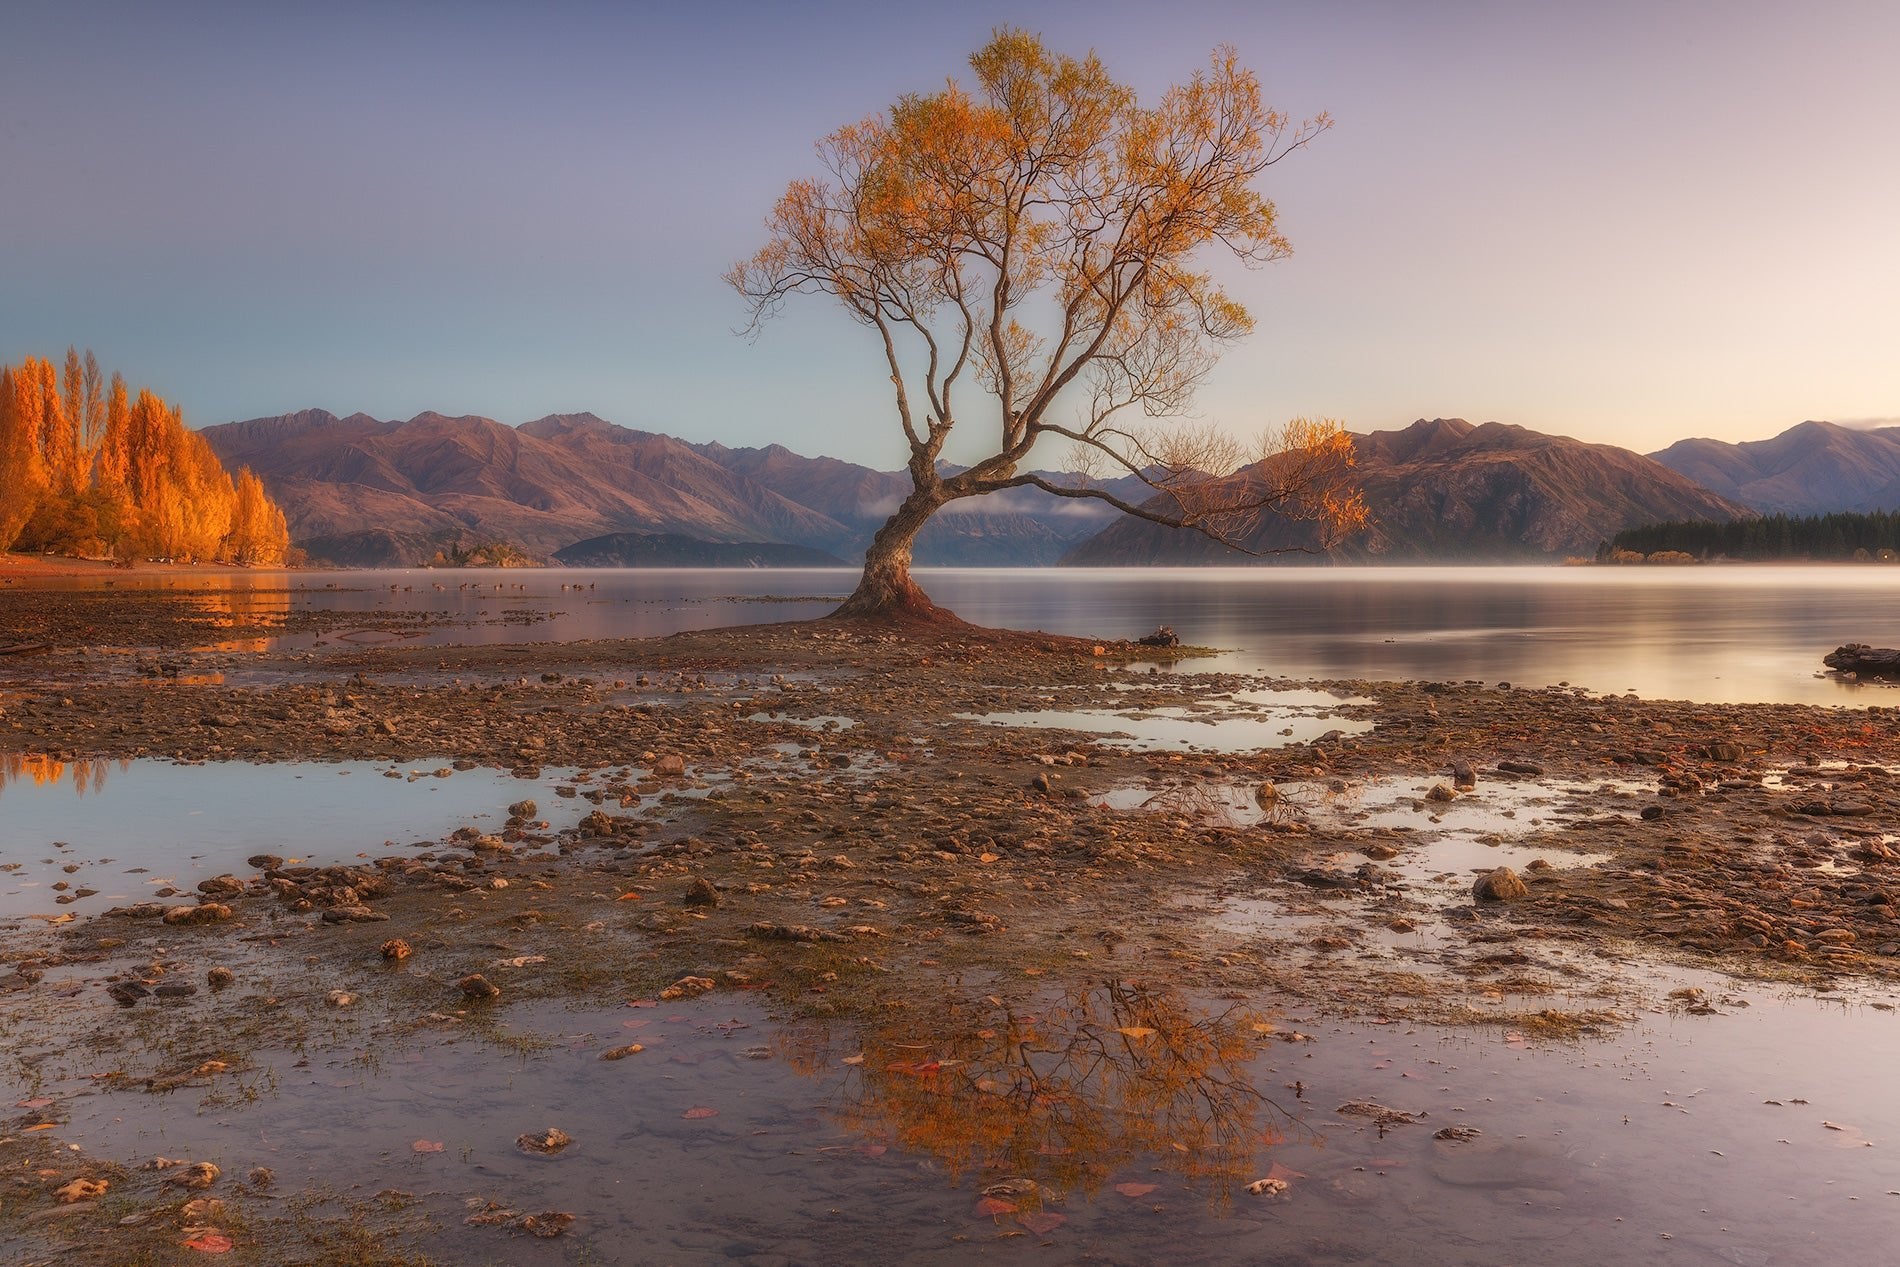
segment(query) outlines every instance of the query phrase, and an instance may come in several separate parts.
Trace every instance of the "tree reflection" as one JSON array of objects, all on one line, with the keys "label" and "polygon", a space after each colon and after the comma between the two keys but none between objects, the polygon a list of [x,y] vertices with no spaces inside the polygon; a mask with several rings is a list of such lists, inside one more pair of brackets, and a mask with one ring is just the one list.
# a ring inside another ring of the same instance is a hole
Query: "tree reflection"
[{"label": "tree reflection", "polygon": [[190,597],[203,616],[196,622],[208,630],[240,632],[262,632],[265,636],[217,639],[198,649],[226,653],[261,653],[269,649],[271,638],[283,630],[291,607],[289,590],[277,588],[255,588],[244,578],[215,578],[221,581]]},{"label": "tree reflection", "polygon": [[[41,786],[57,783],[70,772],[75,792],[81,796],[103,789],[112,762],[102,759],[62,760],[45,753],[0,753],[0,791],[10,784],[28,779]],[[128,763],[121,760],[118,764],[123,769]]]},{"label": "tree reflection", "polygon": [[927,1016],[906,1016],[850,1034],[813,1024],[788,1027],[774,1040],[780,1056],[807,1076],[841,1076],[836,1118],[851,1131],[938,1157],[955,1182],[969,1174],[1031,1178],[1061,1194],[1075,1189],[1092,1196],[1111,1175],[1132,1165],[1174,1172],[1224,1205],[1235,1188],[1252,1180],[1257,1150],[1281,1140],[1292,1119],[1256,1088],[1244,1069],[1272,1027],[1263,1014],[1241,1006],[1205,1014],[1177,992],[1122,982],[1075,988],[1037,1004],[1014,1004],[990,997],[933,1004]]}]

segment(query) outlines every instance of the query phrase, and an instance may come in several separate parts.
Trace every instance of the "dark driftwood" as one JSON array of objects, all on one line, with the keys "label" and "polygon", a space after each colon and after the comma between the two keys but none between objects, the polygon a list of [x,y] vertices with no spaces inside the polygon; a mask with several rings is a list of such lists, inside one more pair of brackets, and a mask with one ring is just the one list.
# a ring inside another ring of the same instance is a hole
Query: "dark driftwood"
[{"label": "dark driftwood", "polygon": [[11,655],[28,654],[46,651],[50,649],[47,643],[21,643],[4,646],[0,646],[0,655]]},{"label": "dark driftwood", "polygon": [[1824,656],[1822,661],[1827,667],[1843,672],[1892,676],[1900,676],[1900,649],[1872,647],[1866,644],[1847,644]]}]

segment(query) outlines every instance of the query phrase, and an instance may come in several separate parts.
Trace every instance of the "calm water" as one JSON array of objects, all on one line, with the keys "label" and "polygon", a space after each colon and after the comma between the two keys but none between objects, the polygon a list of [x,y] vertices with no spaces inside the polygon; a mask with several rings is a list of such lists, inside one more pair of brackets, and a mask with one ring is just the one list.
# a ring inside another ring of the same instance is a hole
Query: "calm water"
[{"label": "calm water", "polygon": [[41,755],[0,754],[0,932],[19,914],[52,915],[60,906],[83,918],[120,904],[150,900],[160,888],[192,889],[199,880],[222,873],[253,874],[245,859],[264,852],[318,865],[351,864],[405,848],[428,847],[461,826],[499,832],[511,802],[535,800],[538,816],[556,830],[571,826],[595,805],[575,795],[569,770],[547,770],[537,779],[517,779],[495,768],[454,772],[443,760],[417,763],[319,762],[175,764],[158,760],[57,760]]},{"label": "calm water", "polygon": [[[1900,643],[1900,569],[1820,568],[1565,569],[1552,567],[1311,569],[925,569],[918,576],[932,596],[974,622],[1106,638],[1135,637],[1168,623],[1188,642],[1232,649],[1217,666],[1303,678],[1468,678],[1535,686],[1565,682],[1599,691],[1720,702],[1803,702],[1851,705],[1900,701],[1887,687],[1848,684],[1821,675],[1821,656],[1843,642]],[[429,642],[537,641],[661,634],[692,628],[801,619],[822,614],[851,588],[856,573],[846,570],[548,570],[498,572],[405,571],[226,575],[177,579],[179,588],[229,587],[234,605],[355,611],[428,610],[453,619],[418,636]],[[388,639],[385,633],[331,634],[364,643]]]},{"label": "calm water", "polygon": [[[425,1028],[368,1062],[360,1051],[374,1006],[327,1018],[299,1052],[267,1053],[233,1084],[157,1098],[54,1070],[37,1091],[56,1102],[57,1139],[124,1160],[160,1154],[213,1160],[230,1173],[268,1164],[283,1183],[416,1193],[438,1226],[426,1248],[443,1261],[541,1264],[832,1264],[836,1263],[1341,1264],[1436,1267],[1541,1263],[1601,1267],[1889,1264],[1900,1216],[1890,1145],[1900,1122],[1888,1084],[1900,1037],[1893,1013],[1772,993],[1694,977],[1730,1000],[1716,1017],[1647,1014],[1621,1035],[1572,1047],[1538,1044],[1521,1034],[1328,1021],[1111,981],[1066,995],[953,996],[874,1028],[777,1021],[745,999],[723,996],[679,1004],[512,1009],[503,1030],[534,1036],[526,1050],[501,1051],[457,1025]],[[576,1214],[570,1236],[550,1243],[462,1223],[469,1201]],[[575,1142],[554,1159],[523,1155],[512,1141],[555,1125]],[[1421,1116],[1388,1129],[1334,1110],[1367,1099]],[[1009,1181],[1038,1195],[985,1200],[984,1189]],[[599,1051],[636,1040],[644,1052],[604,1063]],[[1434,1139],[1445,1125],[1481,1132],[1468,1142]],[[1244,1185],[1277,1177],[1285,1191],[1251,1196]]]}]

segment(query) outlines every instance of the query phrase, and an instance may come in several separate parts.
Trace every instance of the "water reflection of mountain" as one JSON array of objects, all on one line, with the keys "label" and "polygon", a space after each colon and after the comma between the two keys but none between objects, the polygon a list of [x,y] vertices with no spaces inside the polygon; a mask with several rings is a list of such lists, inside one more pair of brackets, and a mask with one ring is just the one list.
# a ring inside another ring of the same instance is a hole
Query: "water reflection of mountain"
[{"label": "water reflection of mountain", "polygon": [[1116,1173],[1168,1172],[1187,1180],[1220,1205],[1255,1176],[1261,1150],[1281,1140],[1292,1119],[1257,1088],[1246,1070],[1273,1028],[1262,1014],[1242,1006],[1206,1013],[1176,991],[1112,981],[1025,1003],[1007,1003],[994,996],[955,999],[866,1028],[846,1030],[813,1023],[788,1026],[774,1040],[779,1056],[807,1076],[837,1080],[832,1113],[848,1130],[937,1158],[953,1179],[1009,1180],[1008,1205],[1028,1209],[1076,1190],[1091,1197]]}]

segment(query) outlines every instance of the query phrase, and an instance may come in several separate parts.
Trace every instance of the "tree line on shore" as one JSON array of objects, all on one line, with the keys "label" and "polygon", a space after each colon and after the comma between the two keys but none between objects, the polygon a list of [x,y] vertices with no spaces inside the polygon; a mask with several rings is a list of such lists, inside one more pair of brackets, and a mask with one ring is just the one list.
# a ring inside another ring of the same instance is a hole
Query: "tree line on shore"
[{"label": "tree line on shore", "polygon": [[1646,557],[1661,552],[1679,552],[1701,559],[1720,557],[1748,561],[1828,561],[1871,560],[1892,561],[1900,557],[1900,511],[1844,512],[1798,517],[1781,514],[1727,522],[1687,521],[1647,525],[1618,533],[1601,554],[1632,553]]},{"label": "tree line on shore", "polygon": [[272,566],[289,562],[290,548],[285,516],[248,467],[228,473],[206,441],[184,425],[181,410],[146,388],[133,395],[118,372],[106,381],[92,352],[68,348],[62,369],[49,360],[29,356],[19,365],[0,366],[0,548],[125,560],[148,557]]}]

